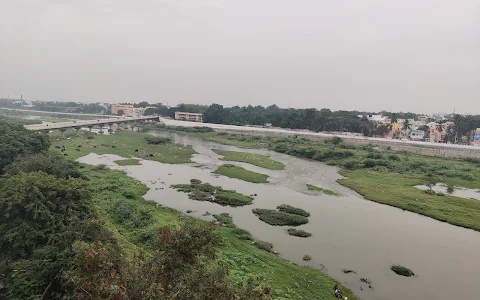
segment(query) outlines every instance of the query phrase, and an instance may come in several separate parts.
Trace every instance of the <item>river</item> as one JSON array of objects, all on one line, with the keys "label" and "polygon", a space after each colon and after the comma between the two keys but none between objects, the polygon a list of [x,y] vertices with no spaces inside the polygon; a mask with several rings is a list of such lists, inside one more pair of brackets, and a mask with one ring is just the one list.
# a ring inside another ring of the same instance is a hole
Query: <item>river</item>
[{"label": "river", "polygon": [[[163,164],[158,162],[142,160],[141,165],[120,167],[113,162],[119,156],[90,154],[78,160],[84,163],[105,164],[112,168],[126,171],[128,175],[146,184],[150,189],[144,198],[181,211],[194,210],[190,215],[211,221],[211,216],[202,216],[207,211],[213,214],[226,212],[233,216],[234,223],[239,227],[249,230],[255,237],[273,243],[280,256],[295,263],[321,269],[354,291],[361,299],[380,300],[428,299],[445,300],[459,299],[468,300],[479,299],[476,290],[480,276],[480,232],[458,227],[396,208],[366,200],[355,192],[338,184],[336,180],[341,177],[337,172],[337,168],[318,162],[306,160],[268,150],[242,149],[206,141],[194,136],[151,131],[153,135],[170,136],[176,143],[192,146],[197,153],[191,158],[195,163],[179,165]],[[269,155],[272,159],[283,162],[287,167],[282,171],[273,171],[243,163],[227,162],[270,176],[268,184],[255,184],[212,174],[218,165],[225,163],[212,149],[239,151]],[[234,208],[188,199],[187,194],[169,188],[170,184],[187,183],[193,178],[249,195],[258,194],[252,205]],[[313,234],[305,239],[287,235],[286,227],[271,226],[259,220],[252,212],[253,208],[274,208],[282,204],[288,204],[305,209],[311,213],[308,224],[297,227]],[[394,263],[410,267],[417,276],[408,278],[397,275],[389,269]],[[330,196],[306,190],[306,183],[333,190],[342,196]],[[361,277],[370,279],[372,288],[360,281]],[[312,255],[312,260],[306,263],[301,259],[306,254]],[[342,269],[353,269],[356,273],[343,274]]]}]

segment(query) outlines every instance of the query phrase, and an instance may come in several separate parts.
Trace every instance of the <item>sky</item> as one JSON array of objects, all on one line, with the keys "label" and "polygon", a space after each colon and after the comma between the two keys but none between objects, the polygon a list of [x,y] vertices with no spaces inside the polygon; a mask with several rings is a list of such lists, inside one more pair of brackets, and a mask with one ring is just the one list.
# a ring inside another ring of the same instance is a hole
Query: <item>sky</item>
[{"label": "sky", "polygon": [[219,104],[226,106],[258,105],[303,108],[329,108],[333,110],[443,112],[480,113],[480,0],[236,0],[24,0],[0,0],[0,97],[22,97],[29,100],[53,100],[112,103],[145,101],[173,105],[180,103]]}]

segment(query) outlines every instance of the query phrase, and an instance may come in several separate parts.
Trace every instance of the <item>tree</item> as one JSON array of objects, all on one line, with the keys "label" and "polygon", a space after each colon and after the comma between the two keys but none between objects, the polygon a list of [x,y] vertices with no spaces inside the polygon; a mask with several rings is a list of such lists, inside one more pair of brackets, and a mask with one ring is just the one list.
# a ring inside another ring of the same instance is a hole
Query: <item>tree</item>
[{"label": "tree", "polygon": [[21,258],[30,256],[35,249],[50,244],[54,245],[62,243],[63,238],[74,230],[82,220],[88,218],[90,211],[88,204],[91,194],[86,181],[78,179],[60,179],[42,172],[20,173],[7,179],[3,179],[0,183],[0,210],[2,214],[0,221],[0,252],[12,258]]},{"label": "tree", "polygon": [[136,108],[145,108],[149,106],[149,103],[145,101],[141,101],[143,102],[139,102],[138,104],[134,103],[133,106]]},{"label": "tree", "polygon": [[403,123],[402,128],[406,133],[407,137],[411,126],[409,121],[410,120],[406,119],[405,120]]},{"label": "tree", "polygon": [[41,153],[29,155],[24,155],[16,158],[14,162],[5,168],[5,173],[11,176],[15,176],[21,172],[27,173],[41,171],[59,178],[67,179],[71,177],[80,179],[81,175],[78,169],[79,162],[65,159],[59,153],[52,151],[47,151]]},{"label": "tree", "polygon": [[124,111],[121,109],[120,108],[117,112],[118,117],[119,116],[123,116],[124,115]]},{"label": "tree", "polygon": [[15,160],[15,158],[21,155],[25,155],[39,153],[46,150],[51,146],[47,136],[36,132],[25,129],[23,126],[12,124],[14,123],[0,121],[0,175],[6,166]]}]

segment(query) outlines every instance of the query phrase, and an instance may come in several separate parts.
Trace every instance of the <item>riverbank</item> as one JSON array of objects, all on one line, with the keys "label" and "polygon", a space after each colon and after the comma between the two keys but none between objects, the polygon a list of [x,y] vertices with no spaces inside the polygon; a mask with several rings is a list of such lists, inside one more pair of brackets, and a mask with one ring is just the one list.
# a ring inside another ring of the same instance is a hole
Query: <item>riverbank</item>
[{"label": "riverbank", "polygon": [[[374,147],[370,145],[356,146],[344,144],[342,140],[338,138],[324,141],[315,141],[299,138],[278,138],[206,132],[194,134],[198,137],[221,144],[254,149],[264,148],[299,157],[319,161],[342,168],[340,174],[346,177],[337,182],[356,191],[369,200],[403,209],[455,225],[480,231],[480,201],[447,195],[432,195],[418,190],[414,186],[433,181],[452,186],[476,189],[480,188],[480,160],[474,159],[451,159],[418,155],[402,151],[395,151],[388,148]],[[168,131],[172,131],[174,127],[170,126]]]},{"label": "riverbank", "polygon": [[[145,201],[142,197],[148,189],[145,185],[141,184],[120,171],[114,171],[106,168],[86,166],[83,172],[90,180],[94,191],[94,202],[98,210],[112,231],[116,232],[119,240],[123,247],[130,249],[150,249],[153,237],[163,226],[178,227],[188,221],[192,221],[206,227],[209,223],[186,216],[173,209],[160,206],[153,202]],[[320,299],[333,299],[333,287],[337,282],[320,271],[310,268],[297,266],[268,252],[256,248],[248,241],[239,239],[235,233],[233,228],[217,227],[215,233],[220,240],[218,248],[218,262],[228,267],[231,280],[235,284],[244,284],[254,277],[258,277],[266,281],[271,288],[272,299],[297,299],[301,300]],[[342,288],[347,299],[357,299],[349,290]]]},{"label": "riverbank", "polygon": [[[80,132],[81,135],[72,137],[69,139],[60,139],[52,140],[52,144],[53,148],[65,154],[72,159],[76,159],[89,153],[104,154],[115,154],[126,158],[130,158],[134,157],[173,164],[190,163],[192,155],[196,153],[189,147],[167,142],[163,144],[148,144],[146,138],[152,136],[145,133],[126,131],[118,131],[111,135],[90,134],[86,132]],[[63,147],[66,150],[62,151]]]}]

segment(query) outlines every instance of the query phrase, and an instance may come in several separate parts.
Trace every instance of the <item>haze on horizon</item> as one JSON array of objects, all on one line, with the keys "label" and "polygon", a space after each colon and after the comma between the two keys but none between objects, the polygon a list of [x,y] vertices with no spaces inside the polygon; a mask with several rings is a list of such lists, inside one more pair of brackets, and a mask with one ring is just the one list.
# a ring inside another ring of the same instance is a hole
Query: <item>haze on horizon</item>
[{"label": "haze on horizon", "polygon": [[349,0],[324,1],[316,0],[245,0],[241,1],[209,0],[200,1],[186,0],[90,0],[65,2],[52,0],[0,1],[0,97],[23,95],[27,99],[97,102],[159,102],[171,104],[188,103],[234,105],[277,105],[281,107],[309,107],[354,110],[379,111],[449,112],[480,113],[480,0],[453,1],[449,0],[400,1],[370,0],[361,1]]}]

